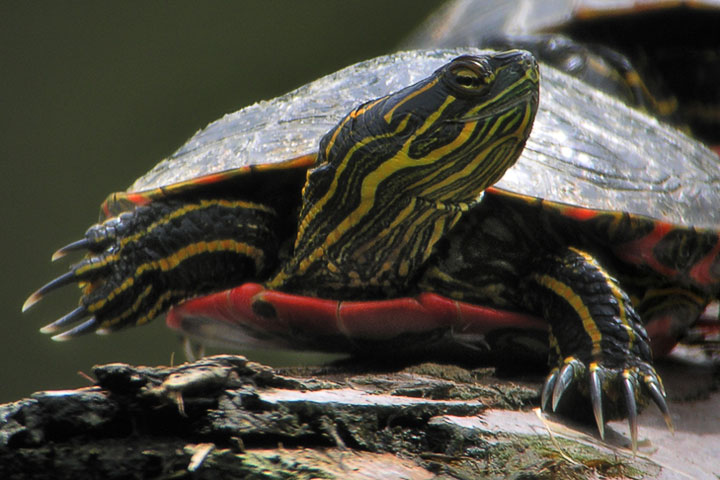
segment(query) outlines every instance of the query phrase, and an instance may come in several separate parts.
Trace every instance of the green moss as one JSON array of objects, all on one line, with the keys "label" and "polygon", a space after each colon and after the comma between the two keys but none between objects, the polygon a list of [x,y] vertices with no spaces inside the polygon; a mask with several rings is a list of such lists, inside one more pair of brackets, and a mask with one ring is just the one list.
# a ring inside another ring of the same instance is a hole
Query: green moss
[{"label": "green moss", "polygon": [[486,454],[488,474],[504,476],[513,472],[518,475],[521,471],[525,478],[572,480],[588,478],[592,472],[601,477],[644,478],[647,473],[630,464],[629,459],[604,453],[591,447],[572,441],[560,438],[553,440],[546,437],[532,436],[517,436],[489,447]]},{"label": "green moss", "polygon": [[202,468],[207,468],[216,475],[217,473],[230,475],[234,478],[241,478],[249,480],[292,480],[333,479],[337,477],[317,466],[311,466],[308,462],[304,462],[292,455],[285,455],[281,452],[275,453],[261,453],[249,452],[238,454],[225,449],[210,454],[196,473],[202,478]]}]

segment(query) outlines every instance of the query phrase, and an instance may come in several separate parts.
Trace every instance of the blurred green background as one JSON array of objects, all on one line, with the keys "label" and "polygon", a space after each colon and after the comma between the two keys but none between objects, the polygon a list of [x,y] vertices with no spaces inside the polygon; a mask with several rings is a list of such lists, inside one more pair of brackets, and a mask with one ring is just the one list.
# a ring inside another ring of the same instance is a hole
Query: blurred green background
[{"label": "blurred green background", "polygon": [[[109,336],[92,335],[58,344],[37,330],[75,307],[79,295],[71,286],[54,293],[24,315],[19,310],[29,293],[66,270],[68,262],[49,263],[54,250],[80,237],[97,218],[99,204],[109,192],[121,190],[209,122],[260,99],[271,98],[351,63],[392,51],[405,36],[442,2],[435,0],[310,1],[255,1],[155,2],[46,2],[3,1],[0,5],[0,173],[2,184],[2,263],[3,287],[0,291],[0,403],[16,399],[37,390],[79,387],[89,383],[76,372],[90,372],[93,364],[119,361],[140,364],[168,364],[174,351],[176,364],[184,360],[177,337],[165,329],[163,321]],[[268,356],[255,353],[255,358],[270,362]]]}]

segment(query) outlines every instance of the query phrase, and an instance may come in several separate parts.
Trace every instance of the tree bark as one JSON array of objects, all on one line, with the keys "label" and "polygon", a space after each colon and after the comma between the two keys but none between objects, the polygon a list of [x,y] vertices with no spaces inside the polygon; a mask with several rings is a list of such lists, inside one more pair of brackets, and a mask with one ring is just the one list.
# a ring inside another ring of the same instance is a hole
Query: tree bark
[{"label": "tree bark", "polygon": [[636,457],[627,448],[628,438],[609,427],[605,442],[599,440],[592,426],[573,425],[571,429],[536,412],[541,377],[525,381],[497,379],[492,369],[469,370],[455,366],[426,364],[393,371],[373,371],[345,366],[275,370],[238,356],[222,355],[174,367],[137,367],[119,363],[94,367],[95,386],[74,390],[39,392],[26,399],[0,406],[0,478],[71,479],[84,478],[303,479],[326,478],[360,479],[573,478],[674,478],[674,467],[661,466],[642,452]]}]

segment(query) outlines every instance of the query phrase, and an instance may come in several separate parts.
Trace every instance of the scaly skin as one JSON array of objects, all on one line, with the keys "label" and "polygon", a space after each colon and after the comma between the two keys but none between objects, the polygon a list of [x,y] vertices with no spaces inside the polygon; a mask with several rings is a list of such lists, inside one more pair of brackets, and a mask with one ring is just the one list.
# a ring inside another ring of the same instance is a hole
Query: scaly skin
[{"label": "scaly skin", "polygon": [[97,330],[108,332],[131,324],[138,325],[146,323],[181,301],[197,295],[230,287],[248,279],[264,278],[277,264],[278,241],[275,235],[277,217],[272,208],[244,201],[217,199],[192,201],[161,200],[91,227],[82,241],[72,245],[71,249],[86,248],[92,253],[70,268],[69,272],[45,286],[28,299],[26,307],[39,299],[48,291],[68,283],[78,282],[83,292],[79,308],[43,328],[41,332],[55,334],[72,324],[89,317],[85,322],[53,338],[63,340],[83,332]]}]

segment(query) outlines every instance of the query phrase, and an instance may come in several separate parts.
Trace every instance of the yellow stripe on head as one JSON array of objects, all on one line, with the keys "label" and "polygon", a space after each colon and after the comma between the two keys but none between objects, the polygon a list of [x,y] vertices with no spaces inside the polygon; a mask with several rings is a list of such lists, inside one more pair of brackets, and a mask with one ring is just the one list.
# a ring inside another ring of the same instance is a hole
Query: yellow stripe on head
[{"label": "yellow stripe on head", "polygon": [[[414,273],[431,253],[434,246],[490,183],[494,183],[517,158],[529,133],[537,106],[538,88],[537,64],[528,52],[512,51],[492,55],[459,57],[424,80],[393,94],[361,106],[346,116],[321,142],[322,155],[316,168],[308,172],[293,256],[269,283],[269,287],[310,292],[313,287],[322,292],[353,285],[388,285],[385,295]],[[328,265],[341,265],[342,269],[330,269]],[[419,238],[429,243],[420,245]]]}]

